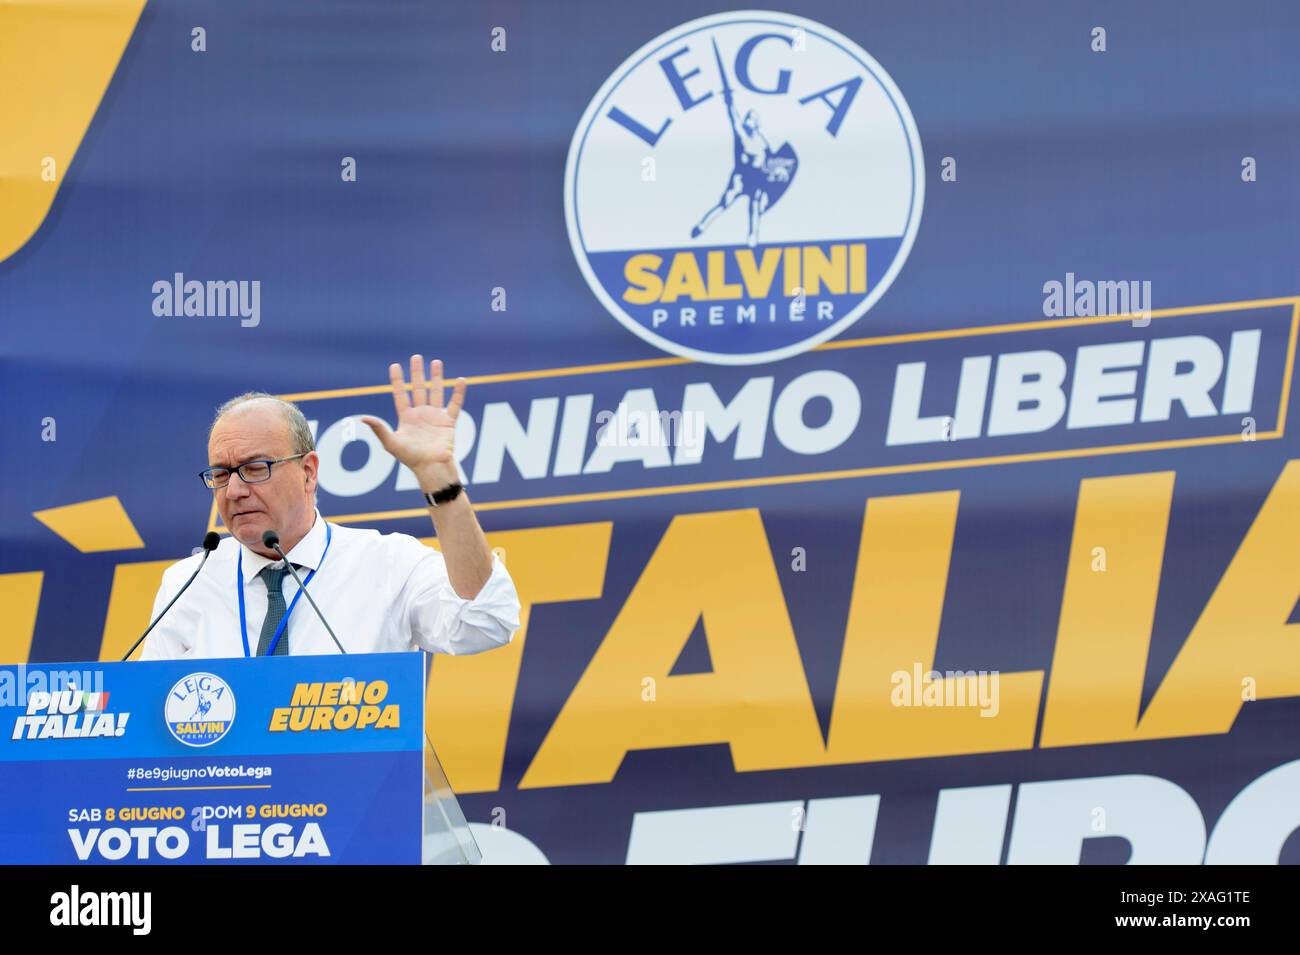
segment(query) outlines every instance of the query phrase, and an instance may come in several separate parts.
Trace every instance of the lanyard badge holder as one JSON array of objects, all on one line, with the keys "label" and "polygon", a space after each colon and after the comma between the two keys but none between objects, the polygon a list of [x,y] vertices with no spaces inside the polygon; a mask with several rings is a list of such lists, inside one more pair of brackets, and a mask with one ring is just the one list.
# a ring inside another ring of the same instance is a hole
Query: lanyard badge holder
[{"label": "lanyard badge holder", "polygon": [[[317,567],[311,571],[303,581],[302,588],[295,595],[278,627],[268,648],[267,655],[272,655],[279,640],[286,628],[290,617],[305,588],[310,582],[326,559],[332,538],[332,526],[326,523],[327,538],[325,547]],[[242,545],[237,562],[236,580],[243,649],[246,657],[251,657],[247,632],[245,599],[242,572]]]}]

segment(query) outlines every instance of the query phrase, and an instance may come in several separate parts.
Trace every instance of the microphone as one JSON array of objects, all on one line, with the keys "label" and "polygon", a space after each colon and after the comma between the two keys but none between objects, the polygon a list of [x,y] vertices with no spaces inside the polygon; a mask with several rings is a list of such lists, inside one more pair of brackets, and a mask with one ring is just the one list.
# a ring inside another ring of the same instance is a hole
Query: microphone
[{"label": "microphone", "polygon": [[199,566],[173,598],[154,619],[149,626],[122,658],[121,662],[125,662],[139,646],[162,618],[188,588],[202,570],[209,556],[218,546],[220,542],[220,535],[214,531],[209,531],[204,537],[202,545],[204,553]]},{"label": "microphone", "polygon": [[262,539],[264,546],[273,549],[285,563],[286,567],[299,587],[299,591],[305,595],[341,654],[347,653],[297,573],[294,567],[281,548],[278,534],[273,530],[266,530],[263,535]]}]

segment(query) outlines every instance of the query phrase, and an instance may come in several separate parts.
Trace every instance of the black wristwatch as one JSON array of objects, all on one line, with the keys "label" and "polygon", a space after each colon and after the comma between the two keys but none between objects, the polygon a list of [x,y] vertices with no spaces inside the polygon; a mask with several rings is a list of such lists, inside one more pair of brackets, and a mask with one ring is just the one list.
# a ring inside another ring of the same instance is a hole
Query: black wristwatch
[{"label": "black wristwatch", "polygon": [[462,483],[454,483],[443,489],[433,493],[425,492],[424,496],[427,502],[432,506],[436,507],[451,501],[455,499],[463,489]]}]

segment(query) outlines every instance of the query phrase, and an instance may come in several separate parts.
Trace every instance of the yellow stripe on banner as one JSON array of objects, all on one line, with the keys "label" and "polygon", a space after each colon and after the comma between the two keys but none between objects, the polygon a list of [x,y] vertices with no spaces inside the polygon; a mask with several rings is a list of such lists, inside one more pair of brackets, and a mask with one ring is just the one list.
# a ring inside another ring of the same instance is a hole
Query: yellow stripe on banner
[{"label": "yellow stripe on banner", "polygon": [[95,553],[114,550],[142,549],[145,545],[117,496],[101,498],[32,512],[35,518],[82,553]]},{"label": "yellow stripe on banner", "polygon": [[1137,730],[1175,482],[1174,471],[1084,479],[1080,484],[1073,538],[1070,548],[1054,656],[1049,672],[1047,700],[1042,721],[1040,747],[1076,746],[1138,739]]},{"label": "yellow stripe on banner", "polygon": [[[1138,317],[1150,319],[1208,314],[1286,306],[1293,307],[1293,321],[1300,316],[1300,296],[1296,295],[1195,306],[1186,306],[1152,310],[1146,317],[1129,312],[1090,317],[1054,318],[1037,321],[906,333],[855,339],[839,339],[823,343],[810,349],[810,353],[851,348],[873,347],[923,342],[1129,322]],[[673,357],[560,367],[466,377],[467,385],[514,382],[641,370],[687,364],[700,364],[689,359]],[[391,392],[391,384],[384,384],[280,394],[276,397],[295,402],[384,394]],[[454,383],[445,381],[444,391]],[[408,382],[407,391],[414,387]]]},{"label": "yellow stripe on banner", "polygon": [[858,763],[1032,749],[1044,676],[1041,669],[984,675],[962,665],[950,675],[935,670],[941,621],[944,613],[960,495],[955,490],[869,499],[866,505],[827,742],[828,763]]},{"label": "yellow stripe on banner", "polygon": [[177,791],[198,791],[260,789],[271,789],[270,784],[243,784],[238,785],[193,786],[159,787],[128,787],[126,792],[154,792]]},{"label": "yellow stripe on banner", "polygon": [[43,571],[20,573],[0,574],[0,606],[5,610],[0,616],[0,665],[13,665],[26,663],[29,658],[43,579]]},{"label": "yellow stripe on banner", "polygon": [[144,7],[145,0],[12,0],[0,3],[0,131],[0,262],[14,254],[34,235],[47,216],[59,188],[97,110]]},{"label": "yellow stripe on banner", "polygon": [[[613,526],[610,522],[488,533],[488,541],[509,569],[520,599],[520,627],[509,644],[487,653],[468,655],[433,654],[426,696],[426,730],[456,793],[491,792],[501,789],[509,728],[525,647],[531,610],[535,605],[599,599],[603,592]],[[424,543],[437,546],[436,540],[424,539]]]},{"label": "yellow stripe on banner", "polygon": [[[119,660],[149,624],[152,609],[164,572],[176,560],[162,560],[137,563],[120,564],[116,566],[101,642],[99,661]],[[142,650],[137,650],[134,659],[139,659]]]}]

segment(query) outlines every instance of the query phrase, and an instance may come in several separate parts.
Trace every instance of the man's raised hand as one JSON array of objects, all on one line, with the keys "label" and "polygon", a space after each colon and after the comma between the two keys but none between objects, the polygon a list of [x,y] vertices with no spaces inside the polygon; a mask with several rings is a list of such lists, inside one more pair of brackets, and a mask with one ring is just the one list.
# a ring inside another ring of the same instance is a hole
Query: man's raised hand
[{"label": "man's raised hand", "polygon": [[426,382],[423,356],[417,354],[410,357],[410,383],[409,394],[401,365],[395,362],[388,367],[398,425],[394,432],[383,420],[365,414],[359,419],[370,427],[386,450],[414,473],[423,491],[433,492],[460,480],[453,448],[455,423],[463,404],[467,383],[464,377],[456,378],[450,401],[443,407],[443,372],[441,360],[433,359]]}]

